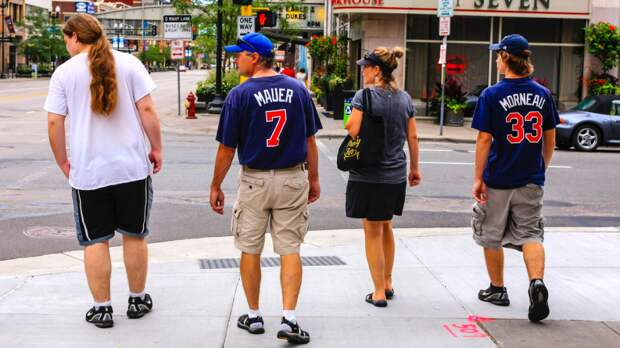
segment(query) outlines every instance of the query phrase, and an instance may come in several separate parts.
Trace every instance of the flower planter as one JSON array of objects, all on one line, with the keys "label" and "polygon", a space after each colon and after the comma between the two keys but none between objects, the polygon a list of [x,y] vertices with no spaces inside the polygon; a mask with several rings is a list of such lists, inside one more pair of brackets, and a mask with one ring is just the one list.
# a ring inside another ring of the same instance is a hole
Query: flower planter
[{"label": "flower planter", "polygon": [[464,112],[462,111],[456,113],[450,109],[446,108],[444,116],[445,116],[444,124],[447,126],[462,127],[464,124]]}]

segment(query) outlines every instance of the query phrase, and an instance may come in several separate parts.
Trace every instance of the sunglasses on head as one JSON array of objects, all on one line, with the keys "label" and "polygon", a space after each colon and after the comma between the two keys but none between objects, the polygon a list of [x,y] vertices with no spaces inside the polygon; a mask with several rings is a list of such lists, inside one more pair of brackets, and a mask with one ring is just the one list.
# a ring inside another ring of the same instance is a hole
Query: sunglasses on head
[{"label": "sunglasses on head", "polygon": [[239,45],[243,44],[249,47],[253,50],[254,50],[257,54],[258,50],[255,46],[250,43],[246,41],[241,38],[239,38],[236,43]]}]

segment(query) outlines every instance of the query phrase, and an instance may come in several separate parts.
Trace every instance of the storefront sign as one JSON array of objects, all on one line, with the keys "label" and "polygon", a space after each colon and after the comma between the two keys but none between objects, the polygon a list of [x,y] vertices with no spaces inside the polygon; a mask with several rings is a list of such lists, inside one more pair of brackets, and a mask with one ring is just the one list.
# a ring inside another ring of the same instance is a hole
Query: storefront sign
[{"label": "storefront sign", "polygon": [[[578,18],[589,18],[590,10],[590,0],[452,0],[454,15],[490,16],[497,15],[508,17],[521,16],[525,14],[530,17]],[[335,13],[388,13],[411,14],[448,14],[441,10],[445,0],[331,0]]]},{"label": "storefront sign", "polygon": [[291,28],[304,30],[313,29],[322,29],[325,21],[325,7],[322,5],[297,5],[293,6],[290,6],[283,9],[279,15],[286,19]]},{"label": "storefront sign", "polygon": [[75,5],[75,12],[78,13],[87,13],[88,7],[88,3],[86,2],[76,2]]},{"label": "storefront sign", "polygon": [[440,17],[439,22],[439,36],[449,36],[451,32],[451,17]]},{"label": "storefront sign", "polygon": [[467,67],[467,63],[466,59],[464,55],[448,55],[446,62],[446,71],[448,75],[453,75],[464,74]]}]

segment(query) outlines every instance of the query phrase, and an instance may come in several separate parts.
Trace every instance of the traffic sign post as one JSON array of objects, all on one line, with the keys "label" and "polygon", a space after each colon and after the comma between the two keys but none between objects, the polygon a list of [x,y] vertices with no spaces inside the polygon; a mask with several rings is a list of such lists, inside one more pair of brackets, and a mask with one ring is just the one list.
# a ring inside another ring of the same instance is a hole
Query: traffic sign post
[{"label": "traffic sign post", "polygon": [[440,130],[439,135],[442,136],[445,116],[445,86],[446,68],[447,46],[447,38],[450,34],[450,18],[454,15],[453,0],[438,0],[437,15],[440,19],[439,24],[439,30],[440,36],[443,36],[442,44],[440,47],[440,58],[438,63],[442,65],[441,72],[441,95],[440,118]]}]

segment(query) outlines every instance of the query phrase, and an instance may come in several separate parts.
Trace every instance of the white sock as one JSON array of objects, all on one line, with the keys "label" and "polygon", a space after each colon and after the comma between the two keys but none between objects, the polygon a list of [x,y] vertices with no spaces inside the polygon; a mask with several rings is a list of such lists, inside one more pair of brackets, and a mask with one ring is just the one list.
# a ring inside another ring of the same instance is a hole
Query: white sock
[{"label": "white sock", "polygon": [[254,318],[262,316],[260,310],[255,310],[249,309],[248,314],[249,318],[254,319]]},{"label": "white sock", "polygon": [[143,291],[139,293],[135,293],[131,292],[129,293],[130,297],[135,297],[133,298],[137,297],[142,298],[140,299],[144,300],[146,294],[145,291]]},{"label": "white sock", "polygon": [[295,311],[293,310],[283,310],[283,317],[288,321],[294,324],[296,323]]},{"label": "white sock", "polygon": [[100,302],[102,303],[96,302],[95,301],[94,306],[97,311],[99,308],[104,307],[111,306],[111,301],[107,301],[105,302]]}]

